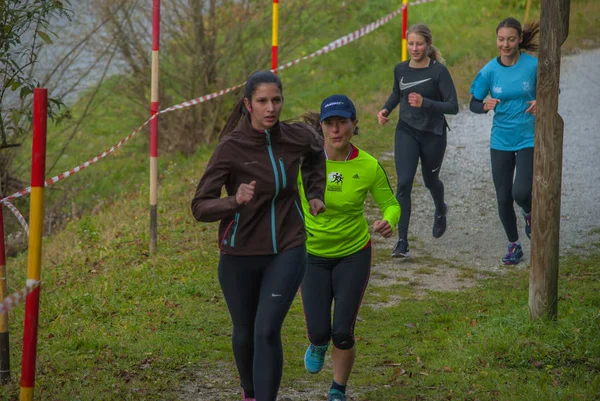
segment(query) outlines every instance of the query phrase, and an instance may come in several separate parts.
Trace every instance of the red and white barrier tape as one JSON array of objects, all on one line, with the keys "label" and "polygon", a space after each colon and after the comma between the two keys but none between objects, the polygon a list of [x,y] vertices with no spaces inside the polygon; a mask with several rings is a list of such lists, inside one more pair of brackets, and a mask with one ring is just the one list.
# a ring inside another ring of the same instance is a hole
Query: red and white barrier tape
[{"label": "red and white barrier tape", "polygon": [[158,114],[161,114],[173,111],[190,107],[207,101],[223,95],[230,92],[235,90],[244,86],[245,82],[235,86],[207,95],[205,95],[195,99],[187,101],[181,103],[160,111]]},{"label": "red and white barrier tape", "polygon": [[29,293],[31,293],[35,288],[40,287],[41,281],[27,280],[27,285],[22,289],[10,295],[3,300],[0,304],[0,314],[5,313],[13,309],[25,299]]},{"label": "red and white barrier tape", "polygon": [[[53,184],[61,180],[66,178],[103,158],[117,149],[130,139],[159,114],[163,114],[169,112],[190,107],[221,96],[242,87],[245,83],[244,83],[187,101],[181,103],[160,111],[145,122],[127,137],[106,151],[90,160],[66,172],[45,181],[45,186]],[[299,63],[303,61],[329,52],[344,46],[372,32],[376,29],[384,25],[400,14],[405,6],[404,6],[380,19],[334,41],[309,55],[281,65],[277,70],[283,70]],[[28,187],[0,200],[0,203],[5,203],[13,199],[29,194],[32,187]],[[435,0],[418,0],[410,3],[411,6],[417,5],[434,1]]]},{"label": "red and white barrier tape", "polygon": [[[402,7],[393,12],[388,14],[382,18],[334,41],[309,55],[284,64],[277,68],[279,71],[290,67],[300,62],[329,52],[344,46],[372,32],[378,28],[384,25],[402,13],[405,6]],[[412,6],[434,1],[435,0],[418,0],[409,4]]]},{"label": "red and white barrier tape", "polygon": [[[76,167],[63,173],[49,179],[45,180],[45,186],[48,186],[68,177],[95,163],[105,157],[119,148],[128,141],[152,120],[157,117],[153,116],[125,138],[105,151],[95,157]],[[7,203],[11,200],[28,194],[31,192],[31,187],[28,187],[0,200],[0,203]]]},{"label": "red and white barrier tape", "polygon": [[[401,14],[404,6],[378,20],[336,40],[316,51],[308,55],[287,63],[283,64],[276,69],[281,70],[288,68],[301,62],[332,51],[348,44],[372,32],[376,29],[384,25],[397,16]],[[202,103],[220,96],[242,87],[245,82],[235,86],[207,95],[172,106],[159,112],[161,114],[190,107],[200,103]],[[418,0],[409,4],[412,6],[417,5],[433,1],[435,0]],[[275,70],[270,70],[274,72]]]},{"label": "red and white barrier tape", "polygon": [[[27,234],[28,236],[29,234],[29,229],[28,224],[26,220],[17,208],[9,202],[5,200],[5,201],[1,202],[4,203],[13,213],[24,229]],[[0,206],[1,208],[1,203]]]}]

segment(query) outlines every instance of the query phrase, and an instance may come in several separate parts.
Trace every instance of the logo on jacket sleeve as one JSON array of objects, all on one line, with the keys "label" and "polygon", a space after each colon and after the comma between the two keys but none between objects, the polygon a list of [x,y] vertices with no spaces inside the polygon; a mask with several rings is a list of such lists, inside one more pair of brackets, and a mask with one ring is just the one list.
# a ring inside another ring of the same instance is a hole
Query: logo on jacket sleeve
[{"label": "logo on jacket sleeve", "polygon": [[342,190],[343,180],[343,176],[341,173],[337,172],[331,172],[328,176],[327,191],[337,192],[341,192]]}]

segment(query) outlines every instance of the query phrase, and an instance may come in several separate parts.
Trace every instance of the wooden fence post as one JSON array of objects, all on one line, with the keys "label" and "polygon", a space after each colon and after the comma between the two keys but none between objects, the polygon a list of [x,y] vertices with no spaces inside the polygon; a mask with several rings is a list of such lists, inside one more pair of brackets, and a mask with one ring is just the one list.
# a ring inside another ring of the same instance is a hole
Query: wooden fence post
[{"label": "wooden fence post", "polygon": [[557,319],[559,246],[561,193],[562,157],[564,123],[558,112],[558,103],[560,75],[561,46],[568,34],[570,0],[542,0],[541,5],[539,50],[536,103],[534,167],[533,184],[532,229],[531,261],[529,283],[529,308],[531,319],[546,318]]}]

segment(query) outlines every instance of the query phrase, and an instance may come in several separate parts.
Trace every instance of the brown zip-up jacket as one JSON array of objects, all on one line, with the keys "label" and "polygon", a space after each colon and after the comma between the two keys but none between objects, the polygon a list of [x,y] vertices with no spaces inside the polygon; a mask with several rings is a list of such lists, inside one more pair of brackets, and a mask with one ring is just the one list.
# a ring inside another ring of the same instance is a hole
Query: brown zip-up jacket
[{"label": "brown zip-up jacket", "polygon": [[[210,222],[220,220],[219,241],[221,252],[233,255],[271,255],[304,244],[306,237],[303,214],[297,184],[300,163],[307,200],[317,198],[323,201],[326,177],[326,164],[323,149],[323,140],[308,124],[279,122],[269,131],[259,131],[253,128],[248,118],[243,118],[236,128],[219,142],[197,187],[192,203],[193,216],[199,221]],[[238,205],[234,197],[240,184],[249,182],[256,181],[254,197],[247,205]],[[220,197],[224,185],[228,196]]]}]

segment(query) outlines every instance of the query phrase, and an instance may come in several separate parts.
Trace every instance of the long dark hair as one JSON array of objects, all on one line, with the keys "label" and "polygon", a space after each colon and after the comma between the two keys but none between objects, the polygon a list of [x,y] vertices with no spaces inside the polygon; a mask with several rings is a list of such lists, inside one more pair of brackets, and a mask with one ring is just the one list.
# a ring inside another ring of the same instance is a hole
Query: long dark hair
[{"label": "long dark hair", "polygon": [[424,24],[413,24],[407,31],[407,38],[410,33],[418,34],[423,37],[429,47],[428,52],[428,57],[441,63],[445,63],[445,61],[441,54],[440,50],[432,44],[432,34],[428,26]]},{"label": "long dark hair", "polygon": [[520,22],[514,18],[510,17],[505,19],[499,23],[496,29],[496,34],[502,28],[512,28],[516,30],[519,36],[523,38],[521,43],[519,44],[519,48],[528,51],[535,52],[538,48],[538,44],[535,40],[539,32],[539,21],[526,23],[524,27],[522,27]]},{"label": "long dark hair", "polygon": [[251,102],[253,94],[254,94],[258,86],[262,84],[276,84],[283,96],[283,90],[281,80],[277,75],[270,71],[257,71],[250,75],[247,80],[244,87],[244,96],[237,102],[228,118],[226,123],[220,134],[220,138],[222,138],[234,129],[242,118],[246,116],[248,112],[244,104],[244,99],[246,98]]}]

